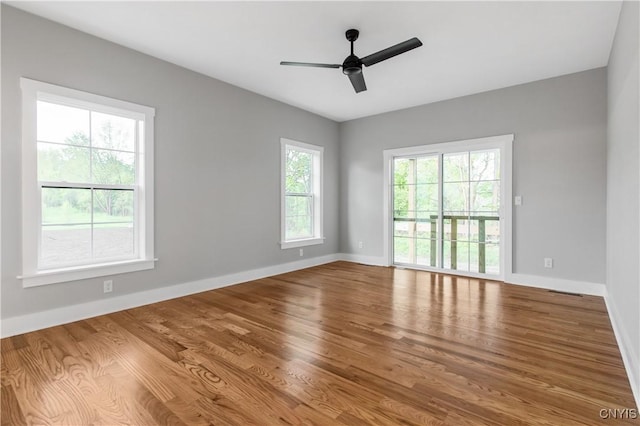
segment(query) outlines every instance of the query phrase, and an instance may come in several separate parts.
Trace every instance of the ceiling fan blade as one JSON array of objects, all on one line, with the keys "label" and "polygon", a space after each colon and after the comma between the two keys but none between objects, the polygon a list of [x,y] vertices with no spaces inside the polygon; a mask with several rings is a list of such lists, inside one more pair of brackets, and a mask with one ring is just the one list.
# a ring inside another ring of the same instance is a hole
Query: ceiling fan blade
[{"label": "ceiling fan blade", "polygon": [[416,48],[422,46],[422,42],[417,38],[413,38],[390,47],[367,56],[361,59],[362,64],[366,66],[370,66],[377,63],[393,57],[411,50]]},{"label": "ceiling fan blade", "polygon": [[324,68],[340,68],[341,66],[342,65],[336,64],[312,63],[300,62],[296,62],[282,61],[281,60],[280,65],[297,66],[315,67]]},{"label": "ceiling fan blade", "polygon": [[362,71],[357,73],[349,74],[349,78],[354,88],[356,93],[362,92],[367,90]]}]

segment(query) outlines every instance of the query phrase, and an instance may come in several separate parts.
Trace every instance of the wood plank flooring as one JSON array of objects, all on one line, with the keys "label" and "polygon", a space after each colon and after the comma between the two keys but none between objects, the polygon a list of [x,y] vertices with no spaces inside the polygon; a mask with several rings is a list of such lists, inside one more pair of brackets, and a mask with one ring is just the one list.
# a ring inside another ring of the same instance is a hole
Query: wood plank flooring
[{"label": "wood plank flooring", "polygon": [[619,419],[601,419],[601,409],[634,409],[634,402],[602,297],[568,295],[500,283],[413,271],[338,262],[3,339],[1,373],[1,425],[46,424],[83,425],[270,425],[305,424],[328,425],[526,425],[639,424],[619,410]]}]

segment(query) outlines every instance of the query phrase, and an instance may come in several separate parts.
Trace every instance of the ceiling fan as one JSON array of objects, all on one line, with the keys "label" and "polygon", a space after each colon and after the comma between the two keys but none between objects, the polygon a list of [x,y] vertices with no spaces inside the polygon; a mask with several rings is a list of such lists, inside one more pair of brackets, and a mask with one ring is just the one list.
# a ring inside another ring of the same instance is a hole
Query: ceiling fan
[{"label": "ceiling fan", "polygon": [[360,32],[356,29],[350,29],[346,31],[346,37],[351,45],[351,53],[344,61],[342,65],[338,64],[313,63],[281,61],[280,65],[301,66],[327,68],[342,68],[343,73],[348,76],[357,94],[358,93],[367,90],[362,71],[362,66],[370,66],[416,48],[422,46],[422,42],[417,38],[413,38],[366,56],[362,58],[358,58],[354,53],[354,43],[358,38]]}]

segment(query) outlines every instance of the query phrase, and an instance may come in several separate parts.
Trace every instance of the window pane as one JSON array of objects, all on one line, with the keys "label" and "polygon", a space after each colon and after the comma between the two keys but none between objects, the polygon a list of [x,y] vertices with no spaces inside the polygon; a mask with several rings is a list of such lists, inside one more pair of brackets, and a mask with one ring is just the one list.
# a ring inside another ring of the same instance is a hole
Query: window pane
[{"label": "window pane", "polygon": [[451,219],[449,218],[444,218],[443,221],[443,236],[442,236],[444,240],[451,240]]},{"label": "window pane", "polygon": [[455,212],[468,211],[469,183],[443,183],[443,212]]},{"label": "window pane", "polygon": [[94,149],[92,152],[92,165],[93,179],[94,183],[109,184],[120,184],[131,185],[135,183],[135,154],[108,150]]},{"label": "window pane", "polygon": [[499,217],[480,217],[476,220],[471,220],[470,241],[499,243],[500,231],[500,224]]},{"label": "window pane", "polygon": [[467,271],[469,270],[469,243],[465,242],[453,242],[444,240],[443,245],[443,268],[447,269]]},{"label": "window pane", "polygon": [[442,242],[443,246],[443,260],[442,268],[447,269],[451,269],[451,242],[446,240]]},{"label": "window pane", "polygon": [[436,267],[436,249],[437,245],[436,240],[424,239],[416,238],[417,250],[417,257],[416,261],[418,265],[429,266]]},{"label": "window pane", "polygon": [[413,222],[401,221],[394,221],[394,235],[396,236],[400,236],[407,237],[409,234],[409,225],[413,226]]},{"label": "window pane", "polygon": [[37,143],[38,155],[37,163],[38,169],[38,180],[43,181],[74,182],[79,183],[89,181],[89,175],[90,165],[89,158],[89,148],[65,145],[52,144],[48,143]]},{"label": "window pane", "polygon": [[286,198],[286,216],[309,216],[311,213],[311,197],[307,196],[293,195],[287,195]]},{"label": "window pane", "polygon": [[495,150],[471,152],[470,156],[471,168],[471,181],[496,180],[500,180],[500,171],[499,150]]},{"label": "window pane", "polygon": [[447,154],[443,155],[443,182],[454,182],[469,181],[469,153],[465,152],[466,153],[461,153]]},{"label": "window pane", "polygon": [[445,216],[444,220],[443,221],[443,228],[444,232],[443,237],[446,240],[456,240],[457,238],[457,218],[455,221],[455,226],[453,226],[453,224],[454,220],[450,217]]},{"label": "window pane", "polygon": [[394,262],[403,263],[409,263],[409,244],[410,242],[408,238],[402,237],[395,237],[394,240]]},{"label": "window pane", "polygon": [[125,190],[94,190],[93,210],[94,214],[94,223],[117,222],[132,222],[134,210],[134,192]]},{"label": "window pane", "polygon": [[498,244],[500,241],[500,224],[499,220],[487,220],[485,226],[485,234],[486,242]]},{"label": "window pane", "polygon": [[498,244],[486,244],[485,253],[486,273],[493,274],[499,274],[500,272],[499,263],[500,249]]},{"label": "window pane", "polygon": [[312,165],[313,155],[309,153],[296,150],[291,148],[287,148],[286,171],[286,176],[285,191],[288,193],[312,193]]},{"label": "window pane", "polygon": [[105,148],[135,152],[135,136],[136,120],[92,111],[91,115],[92,147]]},{"label": "window pane", "polygon": [[93,254],[95,259],[118,258],[134,256],[134,233],[133,222],[126,224],[98,224],[93,227]]},{"label": "window pane", "polygon": [[424,221],[433,221],[433,220],[437,221],[439,216],[438,215],[437,211],[423,211],[421,210],[416,212],[416,218],[421,220]]},{"label": "window pane", "polygon": [[[482,226],[484,226],[485,227],[485,231],[486,233],[486,221],[484,220],[481,221],[474,219],[470,221],[470,230],[469,241],[477,242],[480,241],[480,236],[481,238],[480,231],[481,227],[480,223],[482,222]],[[485,235],[482,235],[483,238],[485,238]]]},{"label": "window pane", "polygon": [[438,160],[438,156],[432,156],[428,157],[422,157],[417,159],[417,166],[416,164],[417,172],[417,183],[428,183],[437,184],[439,179]]},{"label": "window pane", "polygon": [[416,227],[417,238],[426,239],[435,238],[437,235],[437,221],[428,221],[424,222],[417,222]]},{"label": "window pane", "polygon": [[481,251],[485,251],[485,244],[474,243],[470,243],[469,252],[470,257],[469,262],[469,271],[474,272],[481,272],[480,264],[481,260],[480,257]]},{"label": "window pane", "polygon": [[[463,242],[458,241],[455,245],[456,257],[456,270],[465,271],[469,271],[469,243]],[[454,246],[452,243],[452,251],[454,250]],[[453,252],[452,255],[453,258]]]},{"label": "window pane", "polygon": [[473,212],[487,214],[498,214],[500,203],[500,181],[484,181],[480,182],[471,182],[471,204]]},{"label": "window pane", "polygon": [[398,185],[394,186],[394,217],[408,217],[408,211],[409,199],[408,201],[409,193],[409,186],[405,184],[403,185]]},{"label": "window pane", "polygon": [[405,185],[408,183],[408,179],[410,164],[410,160],[405,158],[398,158],[394,160],[393,166],[394,168],[394,185]]},{"label": "window pane", "polygon": [[417,210],[424,211],[429,211],[438,212],[438,184],[417,184],[416,187],[416,198]]},{"label": "window pane", "polygon": [[296,226],[295,231],[296,233],[292,236],[295,238],[309,238],[313,236],[312,227],[312,219],[311,215],[301,216],[297,216],[296,221]]},{"label": "window pane", "polygon": [[59,266],[67,264],[78,264],[91,259],[91,229],[90,225],[67,225],[63,226],[42,226],[40,264],[44,267]]},{"label": "window pane", "polygon": [[464,241],[469,241],[469,221],[460,219],[452,219],[450,224],[451,228],[452,238],[453,240]]},{"label": "window pane", "polygon": [[312,223],[312,217],[311,213],[312,209],[312,198],[305,196],[285,196],[285,225],[285,239],[291,239],[308,238],[313,236]]},{"label": "window pane", "polygon": [[91,221],[91,191],[87,189],[71,189],[49,188],[42,188],[42,223],[45,224],[89,224]]},{"label": "window pane", "polygon": [[62,143],[85,146],[89,145],[89,111],[42,101],[37,101],[37,140],[41,141],[50,142]]}]

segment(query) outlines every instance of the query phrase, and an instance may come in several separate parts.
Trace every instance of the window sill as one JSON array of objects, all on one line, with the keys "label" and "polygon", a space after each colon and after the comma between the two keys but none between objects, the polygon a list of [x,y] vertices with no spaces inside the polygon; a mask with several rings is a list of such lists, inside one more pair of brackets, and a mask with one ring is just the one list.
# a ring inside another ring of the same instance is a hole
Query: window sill
[{"label": "window sill", "polygon": [[281,248],[282,249],[296,248],[301,247],[313,245],[323,244],[325,239],[324,236],[320,238],[314,238],[295,240],[280,242]]},{"label": "window sill", "polygon": [[154,269],[156,258],[149,260],[135,260],[102,264],[43,271],[30,275],[19,276],[23,283],[23,288],[33,287],[78,280],[131,272]]}]

